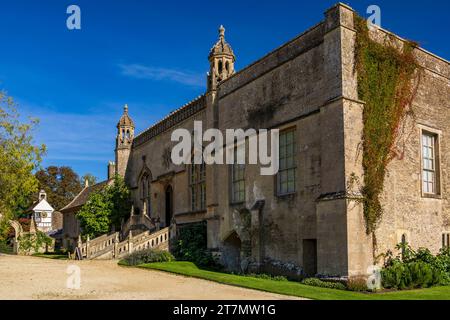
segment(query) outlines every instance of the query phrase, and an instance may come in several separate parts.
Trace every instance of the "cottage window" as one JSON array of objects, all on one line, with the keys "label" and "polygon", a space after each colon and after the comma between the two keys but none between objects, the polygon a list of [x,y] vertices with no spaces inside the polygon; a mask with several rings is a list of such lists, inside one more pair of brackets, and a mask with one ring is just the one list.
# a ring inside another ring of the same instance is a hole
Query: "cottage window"
[{"label": "cottage window", "polygon": [[279,139],[279,171],[277,177],[277,183],[278,195],[284,195],[296,192],[296,143],[295,139],[296,129],[292,128],[287,130],[280,132]]}]

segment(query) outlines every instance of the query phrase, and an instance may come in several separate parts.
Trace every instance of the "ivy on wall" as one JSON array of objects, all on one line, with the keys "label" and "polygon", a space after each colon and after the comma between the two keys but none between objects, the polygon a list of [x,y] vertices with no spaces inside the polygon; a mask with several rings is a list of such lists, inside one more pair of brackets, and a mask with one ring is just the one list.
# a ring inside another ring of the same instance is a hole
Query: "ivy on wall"
[{"label": "ivy on wall", "polygon": [[358,76],[358,97],[365,102],[363,113],[363,157],[364,183],[361,191],[365,217],[367,234],[373,234],[383,214],[383,210],[380,199],[383,189],[387,166],[396,155],[395,145],[401,131],[401,125],[408,115],[412,115],[411,104],[417,89],[414,83],[414,79],[419,67],[413,53],[416,44],[412,42],[405,42],[402,49],[398,47],[398,40],[388,34],[383,44],[370,39],[367,23],[364,19],[355,14],[355,27],[357,31],[355,53],[356,69]]}]

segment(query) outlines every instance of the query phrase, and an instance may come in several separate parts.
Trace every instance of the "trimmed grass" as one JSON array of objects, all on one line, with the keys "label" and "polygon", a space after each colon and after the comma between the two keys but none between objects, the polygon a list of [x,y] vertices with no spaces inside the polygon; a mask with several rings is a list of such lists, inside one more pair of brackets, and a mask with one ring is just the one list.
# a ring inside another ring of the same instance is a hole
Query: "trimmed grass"
[{"label": "trimmed grass", "polygon": [[247,276],[242,276],[200,269],[194,264],[190,262],[177,261],[177,262],[154,263],[139,265],[138,268],[150,269],[168,272],[191,277],[199,278],[225,284],[280,294],[318,300],[450,300],[450,286],[416,290],[369,294],[340,290],[315,287],[304,285],[298,282],[290,281],[278,281]]},{"label": "trimmed grass", "polygon": [[36,257],[51,259],[60,260],[68,260],[68,256],[67,254],[49,253],[36,253],[31,256]]}]

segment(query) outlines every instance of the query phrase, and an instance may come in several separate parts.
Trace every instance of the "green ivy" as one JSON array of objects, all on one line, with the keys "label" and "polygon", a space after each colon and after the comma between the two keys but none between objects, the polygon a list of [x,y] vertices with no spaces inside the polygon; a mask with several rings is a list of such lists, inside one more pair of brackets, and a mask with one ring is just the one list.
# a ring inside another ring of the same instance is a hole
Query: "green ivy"
[{"label": "green ivy", "polygon": [[47,246],[51,246],[53,241],[52,240],[49,236],[44,233],[40,231],[38,231],[34,234],[35,233],[26,233],[19,237],[20,245],[20,251],[30,254],[31,253],[35,253],[39,252],[39,250],[46,247]]},{"label": "green ivy", "polygon": [[355,27],[357,31],[355,52],[356,70],[358,74],[358,97],[365,102],[363,114],[363,153],[364,185],[361,190],[367,234],[373,234],[383,214],[383,210],[380,199],[383,189],[387,166],[396,156],[399,152],[395,148],[397,140],[400,134],[401,125],[408,115],[412,115],[411,102],[415,95],[414,78],[419,66],[412,52],[416,44],[407,41],[400,50],[396,45],[398,41],[388,34],[383,44],[370,39],[367,23],[363,18],[355,15]]}]

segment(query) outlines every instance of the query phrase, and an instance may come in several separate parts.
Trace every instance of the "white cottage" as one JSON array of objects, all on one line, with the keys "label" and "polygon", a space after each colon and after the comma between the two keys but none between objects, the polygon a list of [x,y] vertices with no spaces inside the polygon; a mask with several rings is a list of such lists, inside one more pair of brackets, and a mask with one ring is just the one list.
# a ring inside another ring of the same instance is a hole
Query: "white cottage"
[{"label": "white cottage", "polygon": [[43,232],[47,232],[52,230],[52,216],[54,212],[53,208],[47,201],[47,195],[45,191],[41,190],[39,194],[39,198],[38,202],[34,204],[31,210],[33,216],[36,223],[37,229]]}]

